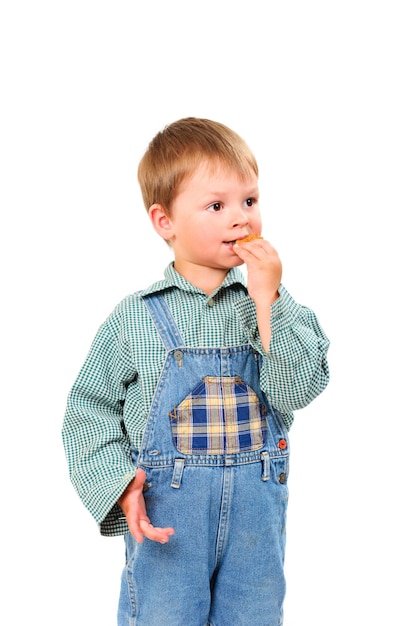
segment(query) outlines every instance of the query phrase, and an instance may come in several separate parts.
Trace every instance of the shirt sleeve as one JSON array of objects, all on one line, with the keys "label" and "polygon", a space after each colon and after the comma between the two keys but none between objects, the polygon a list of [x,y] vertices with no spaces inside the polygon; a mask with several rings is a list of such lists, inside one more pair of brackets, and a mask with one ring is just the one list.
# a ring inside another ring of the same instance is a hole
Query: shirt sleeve
[{"label": "shirt sleeve", "polygon": [[262,365],[260,373],[261,387],[274,408],[287,416],[285,420],[288,426],[293,420],[293,411],[304,408],[325,389],[329,381],[329,371],[327,359],[329,341],[322,329],[314,312],[308,308],[297,303],[282,285],[279,289],[280,297],[271,305],[271,338],[269,352],[265,353],[258,331],[255,304],[248,296],[236,304],[237,313],[245,327],[252,345],[262,356]]},{"label": "shirt sleeve", "polygon": [[127,386],[137,375],[131,363],[128,345],[115,335],[107,320],[99,330],[81,370],[69,394],[62,432],[65,451],[71,480],[82,501],[100,526],[101,534],[116,535],[127,531],[127,525],[117,501],[135,475],[136,470],[131,459],[130,444],[123,425],[123,406]]}]

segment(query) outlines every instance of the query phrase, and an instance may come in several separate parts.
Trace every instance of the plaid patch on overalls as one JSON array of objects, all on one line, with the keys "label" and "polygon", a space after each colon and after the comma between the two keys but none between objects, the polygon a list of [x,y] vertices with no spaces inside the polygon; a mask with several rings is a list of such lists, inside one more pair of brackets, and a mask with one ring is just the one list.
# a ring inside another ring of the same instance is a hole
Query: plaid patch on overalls
[{"label": "plaid patch on overalls", "polygon": [[255,392],[238,377],[224,377],[206,376],[197,386],[170,414],[172,432],[176,448],[184,454],[231,454],[260,449],[263,445],[267,429],[265,417],[266,409],[260,402]]}]

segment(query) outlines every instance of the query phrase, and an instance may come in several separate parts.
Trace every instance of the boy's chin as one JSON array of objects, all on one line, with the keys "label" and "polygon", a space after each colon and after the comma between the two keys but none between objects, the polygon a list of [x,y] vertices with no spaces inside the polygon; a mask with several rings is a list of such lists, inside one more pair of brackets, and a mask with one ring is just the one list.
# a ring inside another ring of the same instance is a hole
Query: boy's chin
[{"label": "boy's chin", "polygon": [[244,264],[244,262],[241,258],[236,255],[234,256],[236,257],[232,257],[229,264],[230,268],[240,266]]}]

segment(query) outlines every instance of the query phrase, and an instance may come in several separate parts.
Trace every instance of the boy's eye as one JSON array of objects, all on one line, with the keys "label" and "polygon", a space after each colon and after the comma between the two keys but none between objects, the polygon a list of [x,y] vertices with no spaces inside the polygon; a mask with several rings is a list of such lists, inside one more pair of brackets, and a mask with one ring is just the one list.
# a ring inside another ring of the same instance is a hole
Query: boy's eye
[{"label": "boy's eye", "polygon": [[216,202],[212,204],[208,207],[208,210],[215,212],[219,211],[222,209],[222,205],[220,202]]},{"label": "boy's eye", "polygon": [[250,207],[254,205],[256,201],[255,200],[254,198],[249,198],[245,201],[247,206]]}]

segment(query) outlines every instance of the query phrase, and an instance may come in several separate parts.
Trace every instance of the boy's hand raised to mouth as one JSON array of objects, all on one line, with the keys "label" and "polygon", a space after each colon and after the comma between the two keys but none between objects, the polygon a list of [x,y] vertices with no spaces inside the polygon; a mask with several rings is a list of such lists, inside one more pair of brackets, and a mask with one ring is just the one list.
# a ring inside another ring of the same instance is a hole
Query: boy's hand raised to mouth
[{"label": "boy's hand raised to mouth", "polygon": [[250,296],[257,305],[264,304],[268,306],[278,298],[278,290],[281,282],[282,270],[282,264],[275,248],[267,241],[260,237],[247,241],[241,240],[234,245],[233,249],[236,254],[243,260],[247,267],[247,281],[248,292]]}]

